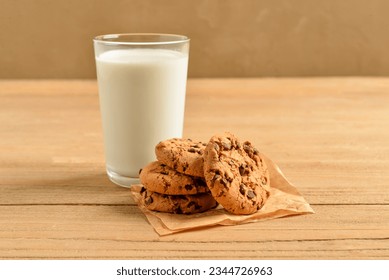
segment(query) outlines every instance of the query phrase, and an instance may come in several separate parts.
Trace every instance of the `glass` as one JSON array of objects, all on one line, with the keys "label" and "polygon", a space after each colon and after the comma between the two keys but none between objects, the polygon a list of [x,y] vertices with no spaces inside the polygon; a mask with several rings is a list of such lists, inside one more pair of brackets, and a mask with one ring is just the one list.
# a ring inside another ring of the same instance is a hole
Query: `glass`
[{"label": "glass", "polygon": [[150,162],[155,160],[155,147],[160,141],[175,137],[182,137],[184,118],[187,73],[189,52],[189,38],[185,36],[166,34],[113,34],[94,37],[94,46],[102,124],[103,128],[106,171],[111,181],[121,186],[128,187],[132,184],[139,182],[139,173],[141,168]]}]

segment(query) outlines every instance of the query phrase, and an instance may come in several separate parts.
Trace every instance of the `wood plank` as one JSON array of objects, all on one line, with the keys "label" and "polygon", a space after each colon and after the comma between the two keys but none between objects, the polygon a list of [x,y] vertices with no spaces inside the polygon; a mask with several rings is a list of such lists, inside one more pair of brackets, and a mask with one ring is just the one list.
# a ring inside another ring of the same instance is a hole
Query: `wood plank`
[{"label": "wood plank", "polygon": [[381,222],[389,219],[389,206],[315,206],[317,214],[293,217],[236,226],[220,226],[207,229],[160,237],[156,234],[136,207],[122,206],[2,206],[0,213],[0,258],[38,258],[42,257],[67,258],[217,258],[351,258],[389,258],[389,225]]},{"label": "wood plank", "polygon": [[313,207],[317,214],[271,220],[264,222],[253,223],[236,226],[224,226],[160,237],[154,232],[144,216],[136,206],[96,205],[27,205],[19,206],[0,206],[0,238],[69,238],[114,239],[139,241],[146,240],[204,241],[213,242],[221,241],[230,242],[231,236],[235,236],[237,241],[281,240],[328,239],[361,238],[389,238],[389,224],[382,222],[389,220],[389,205],[320,205]]},{"label": "wood plank", "polygon": [[389,249],[387,240],[351,240],[311,241],[249,242],[229,243],[225,242],[212,246],[208,244],[194,243],[158,242],[141,242],[105,240],[72,240],[52,239],[48,240],[34,239],[23,239],[16,242],[12,239],[1,239],[0,244],[0,259],[8,258],[23,259],[43,259],[47,258],[66,259],[205,259],[320,259],[389,259]]},{"label": "wood plank", "polygon": [[[26,166],[0,168],[0,192],[4,195],[0,195],[0,204],[29,204],[50,203],[55,204],[72,203],[89,203],[93,204],[104,203],[128,203],[126,190],[116,186],[109,181],[105,173],[103,164],[93,166],[83,163],[49,166],[40,165],[38,168]],[[315,204],[389,204],[389,193],[387,187],[388,175],[382,171],[374,171],[374,165],[348,164],[350,170],[345,170],[344,164],[330,163],[288,162],[290,163],[279,164],[289,180],[293,182],[310,203]],[[48,203],[47,197],[52,197]],[[364,177],[367,172],[370,176]],[[105,195],[101,195],[103,190]],[[120,201],[120,197],[125,199]]]},{"label": "wood plank", "polygon": [[[99,168],[86,164],[74,164],[70,165],[45,167],[42,165],[38,168],[25,166],[16,168],[0,168],[0,205],[15,204],[126,204],[132,203],[127,189],[116,186],[107,179],[102,163]],[[287,177],[297,186],[299,190],[312,205],[323,204],[389,204],[389,192],[387,192],[387,182],[389,176],[371,173],[365,179],[363,173],[364,166],[354,165],[354,171],[344,172],[340,164],[327,164],[324,171],[323,164],[299,163],[280,165]],[[366,187],[367,184],[375,187]],[[309,174],[304,170],[310,170]]]}]

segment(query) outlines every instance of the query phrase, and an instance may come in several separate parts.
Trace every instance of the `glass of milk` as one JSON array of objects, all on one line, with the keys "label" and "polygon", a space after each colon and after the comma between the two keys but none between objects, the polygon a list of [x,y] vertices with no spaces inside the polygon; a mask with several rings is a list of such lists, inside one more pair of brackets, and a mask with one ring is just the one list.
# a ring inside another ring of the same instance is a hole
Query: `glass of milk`
[{"label": "glass of milk", "polygon": [[111,181],[121,186],[129,187],[131,184],[138,183],[140,169],[150,162],[155,160],[155,147],[158,142],[169,138],[182,137],[183,127],[189,48],[189,38],[185,36],[166,34],[113,34],[94,37],[94,45],[101,115],[103,128],[106,170]]}]

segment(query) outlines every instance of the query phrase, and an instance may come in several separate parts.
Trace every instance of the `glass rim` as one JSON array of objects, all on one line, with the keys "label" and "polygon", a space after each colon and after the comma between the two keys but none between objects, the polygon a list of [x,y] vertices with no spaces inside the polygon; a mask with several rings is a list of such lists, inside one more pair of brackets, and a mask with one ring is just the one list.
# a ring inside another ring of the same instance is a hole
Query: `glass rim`
[{"label": "glass rim", "polygon": [[[109,45],[127,45],[131,46],[142,45],[157,45],[178,44],[185,43],[190,41],[190,38],[184,35],[173,34],[161,33],[118,33],[116,34],[108,34],[95,36],[93,39],[94,42]],[[157,37],[157,36],[161,37],[165,37],[167,39],[163,40],[145,41],[139,40],[139,38],[146,38]],[[120,40],[120,38],[125,38],[137,38],[137,40],[131,41]]]}]

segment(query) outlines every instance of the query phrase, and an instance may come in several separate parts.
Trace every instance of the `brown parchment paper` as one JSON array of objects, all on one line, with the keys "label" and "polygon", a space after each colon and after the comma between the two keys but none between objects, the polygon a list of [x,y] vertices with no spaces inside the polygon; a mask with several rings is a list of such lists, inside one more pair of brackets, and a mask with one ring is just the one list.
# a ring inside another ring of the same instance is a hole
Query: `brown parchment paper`
[{"label": "brown parchment paper", "polygon": [[288,181],[278,166],[266,156],[262,154],[263,158],[267,164],[270,175],[270,195],[266,203],[260,210],[253,214],[249,215],[237,215],[231,214],[224,210],[220,205],[216,208],[203,213],[187,215],[183,214],[174,214],[157,212],[146,209],[142,203],[140,192],[142,185],[132,185],[130,190],[133,198],[147,218],[150,223],[158,234],[162,236],[188,230],[201,229],[211,226],[220,225],[234,225],[252,222],[256,222],[288,216],[315,213],[309,204],[293,185]]}]

